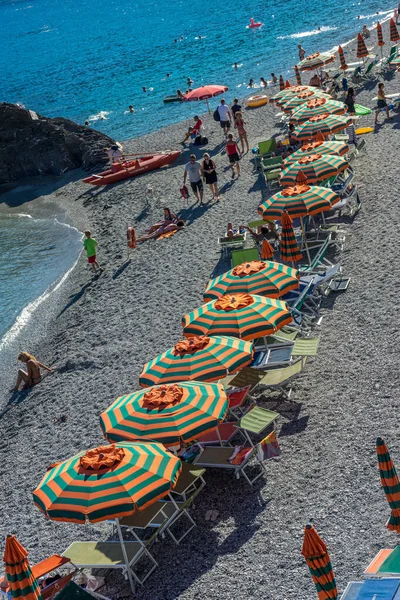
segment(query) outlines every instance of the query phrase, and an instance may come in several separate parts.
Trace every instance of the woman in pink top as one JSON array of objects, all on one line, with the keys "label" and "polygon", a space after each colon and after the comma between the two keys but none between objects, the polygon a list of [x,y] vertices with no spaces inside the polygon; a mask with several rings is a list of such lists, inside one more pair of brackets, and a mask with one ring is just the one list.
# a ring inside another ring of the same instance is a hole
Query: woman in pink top
[{"label": "woman in pink top", "polygon": [[234,179],[235,174],[234,169],[236,164],[237,174],[239,178],[240,175],[240,167],[239,163],[240,159],[239,154],[239,150],[236,141],[233,140],[233,135],[228,133],[226,144],[226,149],[228,157],[232,170],[232,179]]},{"label": "woman in pink top", "polygon": [[240,142],[241,142],[241,151],[243,155],[244,153],[244,141],[246,144],[246,152],[249,152],[249,147],[247,137],[247,133],[244,127],[245,124],[241,111],[237,111],[235,115],[235,118],[234,127],[237,128],[238,133]]}]

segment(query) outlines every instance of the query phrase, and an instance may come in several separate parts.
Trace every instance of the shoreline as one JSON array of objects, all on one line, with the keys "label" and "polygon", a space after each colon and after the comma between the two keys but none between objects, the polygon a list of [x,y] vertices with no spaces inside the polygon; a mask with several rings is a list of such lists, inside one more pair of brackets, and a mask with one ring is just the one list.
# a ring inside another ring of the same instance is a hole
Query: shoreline
[{"label": "shoreline", "polygon": [[[397,339],[398,335],[386,326],[397,306],[395,294],[384,283],[385,264],[396,245],[391,236],[366,256],[373,235],[383,234],[395,205],[391,191],[397,168],[387,160],[386,145],[395,156],[400,144],[392,127],[386,124],[366,140],[370,151],[356,161],[357,180],[362,183],[363,209],[352,225],[345,223],[347,243],[340,259],[352,281],[349,291],[324,310],[319,355],[295,383],[294,405],[279,406],[282,459],[267,464],[268,475],[254,493],[224,474],[207,474],[207,485],[193,514],[198,526],[181,546],[158,544],[159,569],[140,592],[143,600],[151,600],[159,596],[166,600],[203,598],[206,589],[208,599],[231,600],[233,581],[236,595],[245,600],[256,598],[299,600],[314,598],[315,589],[300,555],[302,525],[312,518],[327,544],[341,591],[346,580],[356,579],[377,549],[393,540],[383,526],[389,509],[379,484],[373,447],[375,433],[387,433],[389,446],[397,437],[390,411],[398,405],[399,378],[397,361],[384,339],[376,339],[382,328]],[[194,208],[192,193],[188,205],[178,196],[189,151],[185,150],[173,167],[127,181],[108,190],[85,189],[83,198],[78,180],[53,192],[70,216],[90,226],[99,242],[99,257],[106,270],[97,280],[91,277],[81,257],[61,287],[44,304],[37,322],[30,322],[22,341],[42,361],[57,365],[58,371],[13,404],[3,395],[4,438],[0,446],[6,471],[4,491],[8,496],[2,533],[15,532],[36,561],[53,551],[62,552],[70,541],[109,534],[105,524],[84,527],[48,522],[33,505],[30,493],[49,464],[104,441],[98,429],[98,414],[119,395],[137,389],[137,376],[143,364],[176,342],[180,335],[180,317],[201,303],[201,293],[213,269],[221,265],[216,240],[226,223],[253,220],[264,188],[246,156],[241,179],[231,183],[226,158],[219,153],[220,125],[205,117],[209,145],[194,151],[199,156],[212,147],[224,193],[222,202]],[[128,221],[140,232],[158,219],[164,205],[183,214],[187,223],[185,231],[161,242],[149,242],[131,253],[131,262],[125,267],[125,229]],[[243,113],[248,124],[250,146],[276,132],[275,106],[268,107]],[[126,149],[147,150],[146,145],[179,141],[184,128],[181,122],[126,143]],[[220,519],[214,526],[204,522],[204,511],[211,505],[220,509]],[[374,89],[362,90],[357,97],[364,104],[375,95]],[[381,378],[384,368],[392,377],[380,392]],[[395,77],[386,83],[388,93],[399,84]],[[150,184],[154,193],[147,204],[143,195]],[[6,386],[15,373],[1,373]],[[122,578],[114,578],[116,589],[124,587]],[[379,344],[376,354],[371,353],[372,341]],[[65,414],[66,424],[54,421]],[[393,214],[393,228],[400,218]],[[379,298],[383,308],[373,303]]]}]

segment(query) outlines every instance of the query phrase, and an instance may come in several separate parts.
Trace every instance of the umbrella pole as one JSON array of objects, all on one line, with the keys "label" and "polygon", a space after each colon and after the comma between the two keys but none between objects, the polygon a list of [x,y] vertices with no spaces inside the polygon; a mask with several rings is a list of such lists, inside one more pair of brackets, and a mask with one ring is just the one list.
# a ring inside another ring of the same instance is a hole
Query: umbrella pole
[{"label": "umbrella pole", "polygon": [[305,230],[302,216],[300,219],[301,223],[302,233],[302,235],[304,247],[306,251],[309,264],[311,264],[311,259],[308,246],[307,243]]},{"label": "umbrella pole", "polygon": [[129,561],[123,537],[121,527],[119,521],[119,519],[116,519],[116,525],[121,545],[121,548],[124,559],[126,565],[128,578],[132,592],[132,594],[135,594],[135,585],[130,567],[129,562]]},{"label": "umbrella pole", "polygon": [[208,112],[211,116],[211,112],[209,104],[208,99],[205,100],[207,105]]}]

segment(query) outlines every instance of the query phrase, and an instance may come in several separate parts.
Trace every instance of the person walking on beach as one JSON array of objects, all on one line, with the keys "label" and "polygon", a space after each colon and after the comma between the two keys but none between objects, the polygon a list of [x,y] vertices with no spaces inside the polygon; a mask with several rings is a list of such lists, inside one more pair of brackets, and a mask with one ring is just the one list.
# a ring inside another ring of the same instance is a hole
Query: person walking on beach
[{"label": "person walking on beach", "polygon": [[351,88],[348,88],[347,95],[344,101],[348,108],[348,112],[351,114],[355,114],[355,100],[356,96],[355,95],[355,91],[353,87],[349,87]]},{"label": "person walking on beach", "polygon": [[386,110],[387,118],[387,119],[391,119],[390,114],[389,116],[389,111],[384,90],[384,83],[380,83],[378,84],[378,88],[377,99],[378,97],[377,104],[378,108],[375,117],[375,125],[377,124],[378,118],[379,115],[382,110]]},{"label": "person walking on beach", "polygon": [[249,146],[247,137],[247,133],[245,127],[245,122],[242,115],[241,111],[237,111],[235,115],[234,127],[237,128],[238,133],[240,142],[241,142],[241,151],[243,155],[244,153],[244,142],[246,145],[246,152],[249,152]]},{"label": "person walking on beach", "polygon": [[237,176],[240,177],[240,167],[239,163],[240,159],[239,154],[239,149],[236,142],[233,139],[233,134],[228,134],[226,145],[226,149],[229,161],[232,171],[232,180],[235,176],[235,164],[237,171]]},{"label": "person walking on beach", "polygon": [[216,200],[219,201],[220,199],[217,181],[218,181],[216,170],[216,166],[208,153],[204,153],[203,158],[202,169],[204,174],[205,182],[209,187],[212,194],[212,200]]},{"label": "person walking on beach", "polygon": [[299,45],[298,43],[298,49],[299,59],[301,62],[304,58],[305,56],[305,50],[300,43]]},{"label": "person walking on beach", "polygon": [[367,27],[367,25],[364,25],[362,30],[361,34],[364,39],[368,39],[370,36],[370,32]]},{"label": "person walking on beach", "polygon": [[234,99],[234,103],[231,107],[231,111],[234,119],[237,112],[241,111],[242,106],[237,103],[239,102],[237,98]]},{"label": "person walking on beach", "polygon": [[196,198],[196,201],[203,205],[203,185],[202,181],[203,173],[202,167],[198,161],[196,161],[196,157],[193,153],[190,157],[190,162],[186,164],[184,174],[184,178],[183,183],[185,186],[187,175],[189,173],[189,178],[190,184]]},{"label": "person walking on beach", "polygon": [[26,352],[21,352],[18,356],[17,360],[26,364],[27,370],[19,369],[18,374],[17,381],[13,391],[17,392],[22,382],[24,382],[23,389],[27,389],[36,385],[41,382],[42,378],[41,374],[40,369],[43,369],[49,372],[53,372],[53,370],[45,365],[40,363],[34,356]]},{"label": "person walking on beach", "polygon": [[217,109],[220,117],[220,125],[224,132],[225,136],[226,136],[230,128],[232,119],[231,120],[231,115],[230,111],[228,107],[225,103],[225,99],[221,99],[221,102]]},{"label": "person walking on beach", "polygon": [[99,269],[101,273],[104,270],[100,266],[97,260],[96,255],[96,251],[98,243],[95,239],[91,237],[91,233],[88,229],[84,233],[86,238],[83,243],[87,256],[88,262],[92,267],[93,272],[96,273]]}]

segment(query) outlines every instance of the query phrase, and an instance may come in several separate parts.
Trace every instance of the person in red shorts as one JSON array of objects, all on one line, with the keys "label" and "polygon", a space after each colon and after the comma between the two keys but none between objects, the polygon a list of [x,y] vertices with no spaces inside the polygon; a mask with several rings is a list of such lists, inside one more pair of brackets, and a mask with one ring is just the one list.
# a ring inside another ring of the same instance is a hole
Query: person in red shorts
[{"label": "person in red shorts", "polygon": [[86,238],[83,243],[85,249],[87,254],[88,259],[88,263],[92,265],[92,270],[96,273],[99,269],[101,273],[104,270],[100,266],[96,258],[96,250],[98,243],[95,239],[91,237],[91,233],[88,229],[85,233]]}]

